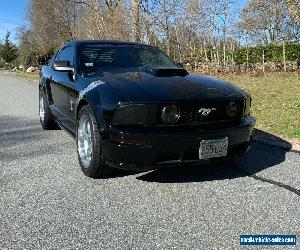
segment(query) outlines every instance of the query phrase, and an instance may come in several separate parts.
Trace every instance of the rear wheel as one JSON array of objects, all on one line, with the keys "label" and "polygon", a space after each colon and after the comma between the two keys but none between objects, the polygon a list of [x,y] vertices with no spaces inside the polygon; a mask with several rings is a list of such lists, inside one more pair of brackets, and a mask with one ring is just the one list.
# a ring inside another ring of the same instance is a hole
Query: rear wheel
[{"label": "rear wheel", "polygon": [[47,99],[43,90],[41,88],[39,91],[39,112],[40,122],[44,130],[55,129],[59,129],[59,127],[55,121],[48,104]]},{"label": "rear wheel", "polygon": [[102,142],[100,132],[94,115],[89,105],[84,105],[80,110],[78,114],[77,125],[77,131],[76,136],[78,157],[81,169],[86,176],[93,178],[100,178],[107,177],[113,173],[114,169],[110,167],[105,164],[105,159],[102,148]]}]

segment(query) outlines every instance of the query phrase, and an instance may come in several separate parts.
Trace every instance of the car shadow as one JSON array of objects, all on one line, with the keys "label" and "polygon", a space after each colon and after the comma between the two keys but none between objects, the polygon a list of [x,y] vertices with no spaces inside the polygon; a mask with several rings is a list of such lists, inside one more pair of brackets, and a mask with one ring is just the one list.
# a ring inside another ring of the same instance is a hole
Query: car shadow
[{"label": "car shadow", "polygon": [[22,158],[31,158],[37,156],[48,155],[59,152],[59,145],[48,143],[43,147],[44,143],[49,141],[49,138],[53,137],[53,135],[57,131],[44,131],[41,127],[39,120],[31,118],[26,117],[6,116],[0,116],[0,164],[4,162],[10,161]]},{"label": "car shadow", "polygon": [[[217,180],[232,179],[255,174],[263,170],[277,165],[285,161],[287,152],[292,149],[292,145],[278,137],[260,130],[255,130],[253,138],[254,138],[251,144],[251,148],[247,153],[224,162],[214,163],[204,165],[192,166],[177,166],[166,168],[157,169],[138,176],[137,179],[143,181],[149,182],[170,183],[201,182],[212,181]],[[275,142],[279,145],[280,143],[285,146],[283,147],[274,146]],[[273,146],[269,144],[269,142],[272,142]]]}]

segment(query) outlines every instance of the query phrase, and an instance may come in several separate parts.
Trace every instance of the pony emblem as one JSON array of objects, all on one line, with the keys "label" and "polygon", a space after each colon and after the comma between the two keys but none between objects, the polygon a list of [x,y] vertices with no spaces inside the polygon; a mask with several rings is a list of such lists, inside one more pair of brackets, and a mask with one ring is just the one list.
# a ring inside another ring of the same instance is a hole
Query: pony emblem
[{"label": "pony emblem", "polygon": [[197,112],[203,116],[208,116],[212,111],[216,110],[216,108],[202,108]]}]

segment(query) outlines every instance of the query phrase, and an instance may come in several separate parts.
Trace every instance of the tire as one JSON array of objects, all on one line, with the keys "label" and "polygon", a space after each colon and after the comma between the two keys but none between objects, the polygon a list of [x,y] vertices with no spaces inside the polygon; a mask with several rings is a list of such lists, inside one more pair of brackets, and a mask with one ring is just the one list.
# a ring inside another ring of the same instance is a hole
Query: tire
[{"label": "tire", "polygon": [[51,112],[51,111],[49,107],[48,101],[44,92],[41,87],[39,90],[39,113],[40,121],[41,125],[44,130],[48,130],[59,129],[59,127],[55,121],[55,119]]},{"label": "tire", "polygon": [[93,178],[102,178],[110,176],[115,170],[105,164],[106,160],[102,150],[102,142],[100,133],[96,119],[92,110],[89,105],[84,105],[79,111],[77,120],[76,133],[76,138],[77,150],[78,158],[82,172],[87,176]]}]

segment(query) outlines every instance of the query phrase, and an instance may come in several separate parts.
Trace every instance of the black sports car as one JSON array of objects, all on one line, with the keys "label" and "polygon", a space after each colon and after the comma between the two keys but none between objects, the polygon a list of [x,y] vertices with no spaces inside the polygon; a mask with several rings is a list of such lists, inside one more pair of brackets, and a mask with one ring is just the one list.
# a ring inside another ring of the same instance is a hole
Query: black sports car
[{"label": "black sports car", "polygon": [[110,41],[73,41],[65,44],[41,71],[39,89],[40,121],[44,129],[52,129],[58,126],[63,128],[76,138],[79,162],[82,170],[89,177],[102,177],[108,175],[113,168],[132,169],[149,169],[164,166],[171,166],[192,163],[201,163],[224,159],[247,151],[250,144],[251,134],[256,120],[250,115],[251,97],[247,93],[226,82],[209,77],[196,74],[191,74],[175,63],[156,47],[137,43]]}]

